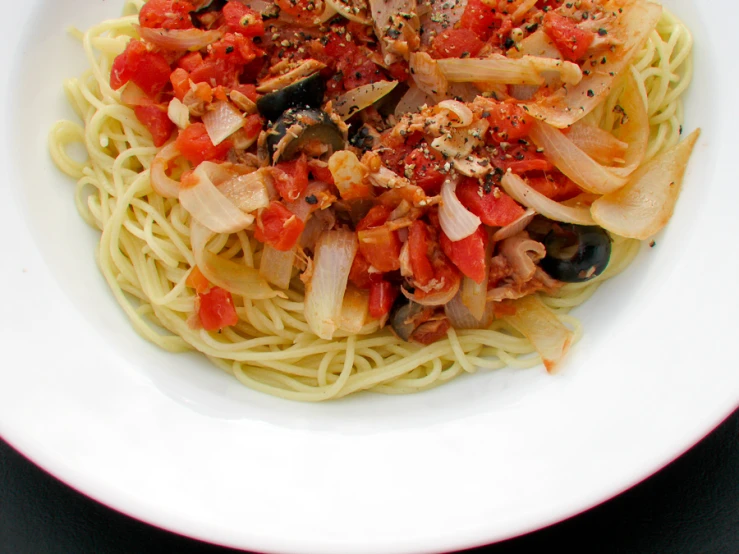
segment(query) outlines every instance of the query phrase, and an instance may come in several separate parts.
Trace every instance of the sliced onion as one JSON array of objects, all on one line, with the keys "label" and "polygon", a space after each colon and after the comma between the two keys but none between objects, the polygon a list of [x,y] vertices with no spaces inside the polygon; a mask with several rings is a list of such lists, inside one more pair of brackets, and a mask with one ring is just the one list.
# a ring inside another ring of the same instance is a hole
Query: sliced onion
[{"label": "sliced onion", "polygon": [[[326,207],[324,201],[327,197],[335,199],[332,193],[332,187],[326,183],[319,181],[312,181],[307,186],[299,198],[292,202],[285,202],[287,209],[293,213],[304,222],[308,221],[311,213]],[[314,204],[307,203],[306,198],[314,196],[318,201]]]},{"label": "sliced onion", "polygon": [[428,294],[422,298],[413,293],[410,292],[403,287],[401,287],[401,293],[410,300],[418,304],[425,306],[441,306],[445,305],[451,301],[459,291],[462,279],[456,276],[452,284],[444,290],[437,292]]},{"label": "sliced onion", "polygon": [[625,187],[613,193],[602,197],[594,202],[591,209],[593,219],[603,228],[620,236],[643,240],[655,234],[665,226],[671,217],[680,192],[685,171],[694,146],[700,134],[699,128],[676,146],[653,159],[635,172]]},{"label": "sliced onion", "polygon": [[639,86],[629,70],[624,92],[619,99],[619,105],[623,113],[623,122],[615,132],[615,136],[621,141],[629,145],[624,155],[624,166],[619,168],[609,168],[612,173],[618,176],[626,177],[633,173],[642,163],[646,154],[650,133],[650,127],[648,111],[639,90]]},{"label": "sliced onion", "polygon": [[150,178],[152,187],[155,192],[161,196],[167,198],[178,198],[180,190],[180,183],[169,177],[166,173],[170,162],[181,155],[174,142],[164,146],[156,155],[150,167]]},{"label": "sliced onion", "polygon": [[242,113],[230,103],[226,101],[218,101],[211,105],[211,108],[201,117],[207,132],[213,144],[218,145],[244,125],[244,119]]},{"label": "sliced onion", "polygon": [[582,225],[593,225],[594,223],[588,207],[578,206],[567,206],[552,200],[548,198],[531,187],[519,176],[508,171],[501,180],[501,184],[504,190],[519,203],[552,220],[567,223]]},{"label": "sliced onion", "polygon": [[368,318],[369,308],[369,291],[359,289],[350,283],[347,287],[342,303],[339,329],[349,334],[359,334],[362,330]]},{"label": "sliced onion", "polygon": [[202,162],[196,169],[194,173],[198,180],[196,185],[185,188],[181,188],[179,196],[181,205],[186,209],[195,220],[215,233],[232,233],[244,229],[253,223],[254,217],[241,211],[233,202],[224,196],[214,184],[212,176],[222,170],[218,165],[211,162]]},{"label": "sliced onion", "polygon": [[268,282],[281,289],[288,289],[292,275],[296,252],[295,248],[287,251],[279,251],[265,244],[260,263],[259,274]]},{"label": "sliced onion", "polygon": [[448,86],[448,81],[439,65],[439,61],[435,60],[426,52],[415,52],[410,54],[409,62],[409,66],[413,81],[418,88],[435,101],[441,100],[445,97]]},{"label": "sliced onion", "polygon": [[201,225],[195,219],[191,219],[190,240],[197,266],[203,274],[211,283],[232,293],[237,294],[249,299],[265,299],[272,298],[278,295],[260,275],[256,269],[221,257],[207,250],[207,244],[214,235],[212,231]]},{"label": "sliced onion", "polygon": [[358,240],[355,233],[345,230],[334,230],[323,233],[317,242],[314,258],[314,265],[311,280],[306,284],[305,301],[305,316],[310,329],[320,338],[330,340],[339,326],[341,319],[341,309],[351,267],[358,248]]},{"label": "sliced onion", "polygon": [[518,219],[506,226],[499,229],[493,234],[492,239],[493,242],[502,241],[519,233],[525,229],[538,213],[529,207]]},{"label": "sliced onion", "polygon": [[442,186],[441,191],[442,201],[439,208],[439,219],[441,227],[450,240],[454,242],[464,239],[472,235],[477,229],[481,223],[481,219],[466,209],[459,200],[455,192],[457,184],[455,180],[446,180]]},{"label": "sliced onion", "polygon": [[541,28],[520,42],[517,47],[511,48],[508,52],[508,56],[514,58],[522,57],[524,55],[529,55],[554,59],[562,59],[561,54],[554,43]]},{"label": "sliced onion", "polygon": [[444,307],[445,312],[452,326],[456,329],[483,329],[489,327],[493,320],[494,316],[494,302],[487,302],[484,297],[481,304],[482,308],[480,318],[474,316],[462,300],[462,293],[460,292],[448,303]]},{"label": "sliced onion", "polygon": [[430,104],[434,102],[432,98],[428,95],[415,84],[408,89],[397,105],[394,113],[396,117],[401,117],[406,114],[419,112],[422,106]]},{"label": "sliced onion", "polygon": [[581,120],[571,127],[566,137],[576,146],[595,161],[600,164],[607,165],[612,165],[619,160],[623,160],[629,144],[619,140],[615,136],[608,132],[595,126]]},{"label": "sliced onion", "polygon": [[267,206],[270,200],[269,194],[266,182],[268,169],[261,168],[245,175],[239,175],[228,180],[219,185],[218,188],[221,193],[243,212],[251,212]]},{"label": "sliced onion", "polygon": [[121,102],[128,106],[142,106],[151,105],[153,102],[151,98],[139,87],[132,81],[129,81],[122,90],[121,95]]},{"label": "sliced onion", "polygon": [[546,97],[538,99],[525,105],[529,114],[558,128],[564,128],[571,125],[589,113],[604,100],[611,90],[618,75],[627,68],[632,59],[637,55],[641,46],[655,27],[661,15],[662,9],[661,5],[650,2],[627,2],[615,23],[606,29],[607,35],[622,46],[616,46],[614,52],[609,52],[603,56],[607,62],[603,64],[599,63],[597,69],[582,79],[578,85],[561,89]]},{"label": "sliced onion", "polygon": [[452,127],[467,127],[473,122],[473,112],[465,104],[456,100],[444,100],[437,105],[437,108],[449,110],[457,116],[458,120],[452,122]]},{"label": "sliced onion", "polygon": [[599,194],[605,194],[621,188],[625,183],[625,178],[616,175],[595,161],[579,148],[565,135],[559,130],[545,123],[536,121],[531,128],[529,135],[535,144],[543,150],[543,155],[558,169],[584,190]]},{"label": "sliced onion", "polygon": [[190,114],[189,109],[176,97],[169,102],[168,109],[168,117],[178,128],[183,129],[190,124]]},{"label": "sliced onion", "polygon": [[516,59],[508,58],[498,54],[485,58],[441,59],[437,61],[438,66],[445,77],[452,82],[480,82],[515,85],[543,85],[546,81],[543,73],[557,73],[564,84],[575,85],[581,81],[582,73],[579,66],[571,62],[535,56],[526,56]]},{"label": "sliced onion", "polygon": [[[326,0],[326,4],[332,8],[337,13],[349,20],[365,25],[372,25],[372,21],[367,14],[366,10],[360,9],[338,0]],[[351,2],[347,3],[351,5]],[[356,13],[353,11],[356,9]]]},{"label": "sliced onion", "polygon": [[531,295],[512,301],[505,301],[505,303],[515,308],[515,315],[502,316],[504,320],[530,340],[534,347],[541,356],[545,366],[550,373],[554,371],[556,366],[563,358],[572,342],[574,335],[557,317],[555,313],[542,303],[537,295]]},{"label": "sliced onion", "polygon": [[[312,59],[305,59],[296,66],[284,73],[264,80],[257,86],[257,92],[264,94],[265,93],[274,92],[282,89],[307,77],[312,75],[326,67],[325,63]],[[288,64],[285,68],[290,67],[295,64]]]},{"label": "sliced onion", "polygon": [[174,29],[168,30],[157,28],[151,28],[136,26],[140,37],[144,40],[162,49],[177,51],[184,50],[197,51],[220,39],[223,35],[225,31],[218,29],[213,30],[189,29]]},{"label": "sliced onion", "polygon": [[[366,187],[365,182],[369,172],[367,167],[361,163],[355,154],[348,150],[340,150],[332,154],[328,161],[328,166],[331,172],[334,182],[342,197],[351,198],[359,196],[357,193],[362,187]],[[365,196],[370,195],[368,190]]]},{"label": "sliced onion", "polygon": [[333,103],[334,112],[344,120],[372,105],[386,95],[396,87],[398,81],[379,81],[377,82],[363,85],[350,90],[337,98]]}]

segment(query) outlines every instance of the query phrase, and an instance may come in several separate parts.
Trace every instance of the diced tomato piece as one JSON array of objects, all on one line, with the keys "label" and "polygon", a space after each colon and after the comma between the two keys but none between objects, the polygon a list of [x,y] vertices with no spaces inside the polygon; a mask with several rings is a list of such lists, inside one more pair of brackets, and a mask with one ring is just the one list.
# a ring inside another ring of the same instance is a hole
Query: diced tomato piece
[{"label": "diced tomato piece", "polygon": [[204,161],[224,161],[228,152],[233,146],[231,140],[226,140],[222,142],[217,146],[213,144],[207,132],[204,124],[199,122],[192,124],[180,131],[176,140],[176,145],[181,154],[194,165],[197,165]]},{"label": "diced tomato piece", "polygon": [[298,199],[309,183],[309,170],[306,156],[303,154],[298,159],[288,162],[281,162],[272,168],[272,175],[275,187],[282,198],[287,201],[292,202]]},{"label": "diced tomato piece", "polygon": [[537,191],[551,199],[559,202],[571,199],[583,192],[575,183],[565,176],[560,173],[548,174],[544,175],[536,175],[528,177],[528,184]]},{"label": "diced tomato piece", "polygon": [[562,55],[568,60],[575,62],[583,58],[595,38],[594,32],[578,28],[576,22],[566,17],[560,15],[549,10],[543,18],[543,30],[551,39]]},{"label": "diced tomato piece", "polygon": [[413,133],[404,137],[394,134],[389,131],[381,136],[381,142],[384,147],[380,152],[381,159],[388,168],[403,175],[404,171],[405,157],[415,148],[420,144],[424,137],[422,133],[418,132]]},{"label": "diced tomato piece", "polygon": [[410,74],[409,67],[408,63],[403,60],[389,65],[386,69],[391,78],[400,82],[406,82],[409,78]]},{"label": "diced tomato piece", "polygon": [[370,274],[369,271],[371,265],[362,254],[361,251],[358,250],[355,256],[350,270],[349,279],[354,285],[361,289],[369,289],[371,284],[374,281],[373,276],[380,278],[378,274]]},{"label": "diced tomato piece", "polygon": [[243,128],[247,138],[251,139],[257,136],[261,131],[264,125],[264,121],[262,117],[258,114],[252,114],[246,117]]},{"label": "diced tomato piece", "polygon": [[459,27],[462,29],[468,29],[474,32],[482,41],[486,41],[491,37],[493,32],[498,25],[499,19],[494,9],[487,5],[481,0],[469,0],[461,17]]},{"label": "diced tomato piece", "polygon": [[429,235],[426,224],[419,220],[415,220],[409,229],[408,240],[408,248],[410,264],[414,280],[422,286],[428,284],[430,280],[434,278],[434,270],[428,256],[429,246]]},{"label": "diced tomato piece", "polygon": [[204,61],[203,57],[200,52],[191,52],[181,57],[177,62],[177,66],[183,69],[188,72],[191,72],[203,65]]},{"label": "diced tomato piece", "polygon": [[238,34],[226,33],[221,39],[213,43],[209,49],[210,53],[208,57],[209,60],[222,60],[229,64],[236,65],[244,65],[255,59],[259,50],[253,45],[252,41]]},{"label": "diced tomato piece", "polygon": [[470,278],[479,284],[484,280],[487,270],[486,259],[486,250],[489,240],[487,234],[481,225],[473,234],[459,241],[452,241],[441,230],[440,237],[440,242],[442,249],[446,255],[464,275]]},{"label": "diced tomato piece", "polygon": [[490,124],[490,132],[491,136],[495,142],[510,142],[525,138],[529,133],[534,121],[532,117],[528,115],[522,107],[517,104],[508,102],[500,102],[485,108],[489,115],[487,119]]},{"label": "diced tomato piece", "polygon": [[170,137],[175,127],[171,120],[169,119],[166,107],[160,105],[152,104],[150,105],[140,105],[134,107],[134,112],[138,120],[145,126],[152,136],[155,147],[160,147],[165,144]]},{"label": "diced tomato piece", "polygon": [[477,35],[473,30],[465,28],[458,29],[449,29],[444,31],[435,38],[432,45],[431,53],[432,57],[439,59],[446,58],[463,58],[476,56],[485,45],[483,41],[479,39]]},{"label": "diced tomato piece", "polygon": [[369,303],[369,315],[376,319],[380,319],[389,313],[399,292],[396,286],[385,280],[371,282],[370,288]]},{"label": "diced tomato piece", "polygon": [[309,168],[311,174],[315,180],[324,182],[330,184],[334,184],[334,179],[332,173],[327,165],[322,165],[316,162],[318,161],[310,160],[309,163]]},{"label": "diced tomato piece", "polygon": [[252,101],[255,102],[258,100],[258,95],[256,90],[256,86],[252,84],[240,84],[232,88],[243,94]]},{"label": "diced tomato piece", "polygon": [[263,36],[265,29],[261,14],[244,5],[239,2],[227,2],[222,11],[226,24],[230,31],[241,34],[246,37],[250,37]]},{"label": "diced tomato piece", "polygon": [[379,80],[382,80],[383,76],[378,65],[363,56],[359,56],[350,60],[340,60],[338,66],[344,77],[344,86],[347,91],[357,87],[375,82]]},{"label": "diced tomato piece", "polygon": [[367,260],[374,268],[383,273],[400,269],[400,262],[399,258],[402,245],[397,232],[382,226],[358,231],[359,249]]},{"label": "diced tomato piece", "polygon": [[195,289],[198,294],[202,294],[206,292],[211,288],[211,284],[199,269],[198,266],[194,266],[186,280],[186,284],[187,286]]},{"label": "diced tomato piece", "polygon": [[429,150],[429,154],[425,154],[423,150],[419,149],[415,149],[405,157],[404,163],[406,168],[412,168],[413,174],[411,181],[422,188],[427,195],[432,196],[439,194],[446,177],[439,169],[441,162]]},{"label": "diced tomato piece", "polygon": [[484,224],[495,227],[501,227],[510,224],[524,214],[525,210],[504,192],[496,187],[488,193],[484,193],[482,188],[475,179],[465,179],[456,187],[456,194],[462,204],[471,212],[479,217]]},{"label": "diced tomato piece", "polygon": [[512,150],[508,150],[504,159],[497,159],[493,160],[494,164],[505,171],[510,169],[513,173],[520,174],[533,171],[551,171],[555,167],[546,159],[542,153],[536,152],[533,147],[529,146],[518,146]]},{"label": "diced tomato piece", "polygon": [[142,7],[139,14],[139,22],[142,27],[169,29],[185,29],[192,28],[193,26],[189,13],[195,9],[191,3],[184,0],[148,0]]},{"label": "diced tomato piece", "polygon": [[280,251],[287,251],[293,248],[304,228],[304,222],[291,212],[280,201],[272,201],[267,208],[263,209],[259,214],[257,221],[254,237],[261,242],[267,244]]},{"label": "diced tomato piece", "polygon": [[129,81],[132,81],[148,95],[154,98],[168,84],[171,70],[168,62],[161,54],[150,52],[140,40],[130,40],[124,52],[115,58],[111,69],[110,84],[114,90],[118,90]]},{"label": "diced tomato piece", "polygon": [[188,72],[181,68],[177,68],[170,74],[170,80],[176,97],[177,97],[181,102],[190,89],[190,78]]},{"label": "diced tomato piece", "polygon": [[231,293],[219,287],[213,287],[209,292],[199,295],[200,301],[199,315],[201,323],[204,329],[208,331],[216,331],[238,323],[238,315],[234,306],[233,299]]},{"label": "diced tomato piece", "polygon": [[381,226],[385,223],[392,212],[392,209],[383,205],[378,205],[371,208],[364,217],[357,225],[356,229],[359,231]]}]

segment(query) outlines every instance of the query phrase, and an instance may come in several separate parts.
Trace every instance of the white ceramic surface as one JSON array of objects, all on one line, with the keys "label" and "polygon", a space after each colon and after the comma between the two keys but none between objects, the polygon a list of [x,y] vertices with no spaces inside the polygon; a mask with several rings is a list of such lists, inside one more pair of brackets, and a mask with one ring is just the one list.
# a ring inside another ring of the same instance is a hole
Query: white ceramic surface
[{"label": "white ceramic surface", "polygon": [[599,503],[653,473],[703,437],[739,404],[739,370],[734,350],[739,334],[738,252],[739,222],[736,159],[739,154],[736,66],[738,6],[734,1],[675,0],[666,3],[690,24],[696,39],[696,76],[687,99],[687,128],[704,127],[675,217],[654,248],[645,248],[628,272],[606,285],[579,311],[587,332],[556,377],[542,370],[481,372],[427,393],[403,397],[363,395],[324,405],[297,404],[253,393],[197,355],[173,355],[158,350],[137,336],[112,298],[92,258],[97,235],[77,216],[72,199],[73,184],[54,169],[46,150],[47,132],[54,119],[74,116],[65,103],[60,82],[86,68],[82,50],[64,31],[70,24],[81,28],[121,12],[118,0],[32,0],[13,4],[14,22],[5,32],[8,52],[2,57],[0,231],[2,235],[0,346],[0,434],[39,465],[89,496],[145,521],[204,540],[267,552],[373,553],[428,552],[455,549],[500,540],[553,523]]}]

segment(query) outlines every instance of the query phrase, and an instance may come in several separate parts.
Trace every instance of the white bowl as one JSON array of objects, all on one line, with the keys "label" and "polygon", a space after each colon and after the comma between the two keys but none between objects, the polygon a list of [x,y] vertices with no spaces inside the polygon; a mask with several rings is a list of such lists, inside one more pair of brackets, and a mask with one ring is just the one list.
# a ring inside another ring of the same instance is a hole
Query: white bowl
[{"label": "white bowl", "polygon": [[676,213],[669,226],[624,274],[603,286],[578,312],[587,334],[572,351],[558,376],[550,376],[541,368],[478,373],[416,396],[390,397],[366,394],[323,405],[300,404],[272,398],[246,389],[200,356],[167,354],[138,337],[113,299],[92,258],[97,236],[79,217],[73,205],[73,183],[56,171],[47,154],[47,131],[55,119],[73,117],[61,89],[61,81],[86,69],[81,47],[64,32],[70,24],[82,28],[121,12],[118,0],[33,0],[14,4],[13,24],[7,27],[0,101],[5,113],[0,143],[4,181],[0,194],[0,230],[6,238],[2,246],[0,344],[5,359],[0,369],[0,433],[20,451],[71,486],[116,509],[161,527],[216,543],[268,552],[375,553],[441,551],[488,543],[528,532],[580,512],[626,489],[674,459],[711,430],[739,404],[739,372],[733,348],[739,338],[738,248],[739,228],[736,160],[739,155],[736,65],[738,5],[729,1],[676,0],[665,3],[688,22],[695,36],[696,78],[686,98],[687,129],[703,128]]}]

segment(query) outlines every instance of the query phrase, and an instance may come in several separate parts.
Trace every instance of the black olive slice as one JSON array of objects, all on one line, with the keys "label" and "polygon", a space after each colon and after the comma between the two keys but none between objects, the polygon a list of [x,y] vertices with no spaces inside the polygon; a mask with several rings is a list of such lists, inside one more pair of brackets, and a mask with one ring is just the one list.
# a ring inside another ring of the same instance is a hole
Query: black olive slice
[{"label": "black olive slice", "polygon": [[606,231],[597,226],[584,226],[569,224],[559,223],[554,225],[544,239],[547,255],[540,263],[541,268],[553,278],[563,282],[572,283],[584,282],[595,278],[605,270],[609,262],[611,253],[611,240]]},{"label": "black olive slice", "polygon": [[[314,141],[329,146],[329,150],[332,152],[344,149],[346,142],[345,135],[327,113],[317,109],[291,108],[284,112],[273,124],[267,134],[266,143],[271,161],[290,161],[304,148]],[[280,150],[278,160],[274,160],[279,146]],[[288,139],[286,143],[280,143],[287,135]]]},{"label": "black olive slice", "polygon": [[258,112],[270,121],[275,121],[287,110],[291,108],[321,108],[325,91],[325,83],[322,77],[317,73],[291,84],[280,90],[266,94],[257,100]]}]

